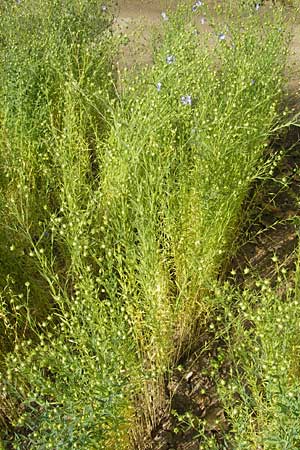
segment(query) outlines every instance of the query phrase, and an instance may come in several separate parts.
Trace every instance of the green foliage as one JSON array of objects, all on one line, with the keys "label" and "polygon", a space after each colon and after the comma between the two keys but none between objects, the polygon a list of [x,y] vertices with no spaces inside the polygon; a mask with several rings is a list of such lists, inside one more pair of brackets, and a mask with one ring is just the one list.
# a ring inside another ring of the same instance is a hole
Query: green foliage
[{"label": "green foliage", "polygon": [[156,424],[158,408],[164,408],[164,375],[198,338],[199,322],[203,325],[214,308],[207,295],[231,249],[232,240],[242,214],[242,205],[253,179],[264,170],[265,150],[273,128],[278,124],[286,51],[286,41],[279,12],[263,18],[252,13],[232,17],[232,10],[226,10],[226,26],[206,9],[200,10],[209,20],[211,33],[206,37],[195,28],[191,7],[181,7],[165,23],[160,42],[153,55],[154,65],[118,81],[120,89],[118,94],[113,63],[119,43],[111,33],[112,9],[88,0],[49,1],[30,0],[1,3],[0,30],[0,165],[0,258],[4,261],[0,273],[0,330],[4,335],[0,348],[5,357],[1,369],[0,414],[5,442],[14,448],[109,449],[130,448],[132,435],[138,436],[137,423],[147,428]]},{"label": "green foliage", "polygon": [[218,399],[218,407],[210,417],[201,418],[188,411],[184,414],[173,413],[179,425],[178,431],[192,430],[198,441],[200,449],[246,449],[262,448],[267,450],[294,449],[299,448],[300,436],[299,419],[300,397],[299,372],[299,321],[300,315],[298,290],[299,274],[299,261],[297,261],[296,268],[292,275],[295,285],[286,289],[281,295],[282,286],[290,284],[292,278],[287,279],[286,269],[278,270],[277,284],[271,287],[269,280],[256,281],[256,288],[239,290],[233,284],[216,285],[210,301],[214,304],[214,320],[210,326],[217,340],[209,342],[207,352],[210,356],[199,377],[208,377],[213,388],[213,399]]},{"label": "green foliage", "polygon": [[[120,427],[125,421],[124,415],[128,414],[126,396],[130,388],[129,375],[131,344],[130,336],[123,334],[124,320],[120,313],[116,318],[110,313],[107,319],[107,305],[101,305],[98,310],[99,318],[91,317],[91,313],[85,312],[86,319],[76,314],[75,308],[71,308],[71,312],[60,325],[57,331],[55,326],[52,331],[40,336],[40,342],[28,352],[29,342],[24,342],[14,348],[14,353],[7,359],[8,369],[6,375],[6,381],[3,387],[3,394],[13,399],[19,406],[18,414],[11,424],[15,431],[14,448],[90,448],[107,448],[108,435],[113,433],[114,437],[112,448],[120,448],[124,437],[120,432]],[[81,302],[87,306],[83,298]],[[95,306],[92,313],[96,314]]]},{"label": "green foliage", "polygon": [[93,210],[97,201],[98,167],[96,147],[107,131],[110,108],[115,96],[112,62],[117,48],[117,42],[112,36],[109,28],[112,18],[110,11],[103,11],[97,3],[88,1],[56,2],[27,1],[16,4],[8,3],[2,6],[0,47],[2,84],[0,89],[1,121],[1,259],[6,262],[1,266],[1,352],[12,350],[1,370],[1,422],[7,429],[4,439],[15,448],[101,448],[114,430],[114,445],[120,448],[118,434],[129,410],[125,394],[130,385],[125,364],[130,367],[131,341],[126,330],[123,334],[124,314],[103,301],[103,286],[87,250],[91,241],[98,238],[91,229]]},{"label": "green foliage", "polygon": [[[244,291],[241,295],[235,296],[234,303],[226,304],[224,321],[232,324],[225,338],[227,348],[225,362],[230,368],[230,374],[218,380],[219,391],[230,427],[230,431],[227,440],[237,449],[255,448],[260,446],[265,449],[293,449],[298,447],[300,442],[299,414],[300,402],[299,367],[299,299],[294,289],[290,289],[283,298],[265,282],[262,282],[257,292]],[[283,274],[279,277],[281,283],[285,282]]]},{"label": "green foliage", "polygon": [[277,110],[281,95],[286,47],[284,35],[279,29],[280,17],[273,16],[264,22],[252,13],[243,18],[243,31],[237,18],[225,27],[215,22],[208,39],[196,29],[186,8],[182,8],[166,22],[160,43],[154,56],[154,65],[124,83],[121,101],[114,111],[114,121],[102,165],[102,185],[103,205],[107,218],[107,235],[111,237],[110,250],[116,241],[115,270],[120,273],[122,288],[130,298],[130,313],[133,321],[142,314],[145,324],[138,321],[137,327],[142,326],[145,346],[151,341],[154,347],[150,352],[156,353],[158,346],[174,347],[171,339],[168,345],[162,337],[177,336],[177,358],[185,345],[195,337],[194,328],[207,309],[201,298],[218,272],[231,243],[240,215],[243,202],[252,181],[263,168],[264,149],[267,145],[272,128],[279,119]]},{"label": "green foliage", "polygon": [[52,221],[61,221],[66,200],[72,207],[84,208],[88,188],[95,181],[94,173],[98,166],[95,153],[96,139],[106,131],[110,98],[114,97],[112,73],[112,61],[116,48],[116,42],[111,36],[109,27],[112,17],[108,10],[104,12],[96,2],[54,2],[28,1],[18,3],[8,2],[2,7],[0,39],[1,66],[0,112],[1,124],[1,199],[1,257],[3,264],[0,280],[2,288],[6,287],[6,276],[13,276],[18,294],[24,290],[24,283],[29,281],[35,304],[31,306],[39,310],[51,303],[43,275],[34,256],[36,246],[47,254],[61,276],[65,276],[70,258],[69,251],[60,235],[60,230],[54,229]]}]

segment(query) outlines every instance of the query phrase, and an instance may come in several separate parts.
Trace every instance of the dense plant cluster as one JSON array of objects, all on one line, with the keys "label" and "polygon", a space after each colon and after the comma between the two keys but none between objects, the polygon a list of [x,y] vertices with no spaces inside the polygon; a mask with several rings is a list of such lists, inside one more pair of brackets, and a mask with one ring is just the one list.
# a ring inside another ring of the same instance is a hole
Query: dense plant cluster
[{"label": "dense plant cluster", "polygon": [[[180,359],[195,345],[207,323],[213,321],[216,310],[221,310],[226,330],[231,329],[228,345],[233,350],[228,356],[232,368],[239,361],[232,379],[220,384],[219,394],[233,423],[228,440],[240,449],[275,438],[283,442],[282,426],[291,426],[281,417],[276,423],[271,411],[281,414],[273,401],[262,409],[248,401],[233,407],[236,391],[243,400],[243,377],[268,380],[266,397],[276,384],[279,368],[272,369],[273,349],[268,348],[278,335],[274,320],[284,310],[289,322],[294,299],[282,306],[272,293],[263,294],[260,309],[256,308],[257,296],[247,291],[236,307],[238,293],[230,294],[220,285],[217,296],[214,289],[225,260],[231,254],[234,236],[243,214],[243,204],[252,182],[266,167],[266,148],[273,130],[279,124],[287,44],[282,12],[276,9],[260,13],[257,8],[221,7],[212,12],[203,2],[179,6],[175,12],[161,12],[162,24],[153,54],[153,64],[118,79],[114,64],[121,40],[112,33],[113,5],[87,0],[48,1],[32,0],[13,2],[6,0],[0,7],[0,166],[0,257],[0,351],[3,357],[0,367],[0,417],[1,435],[5,448],[106,449],[143,448],[144,437],[157,424],[159,412],[167,410],[169,406],[164,395],[164,382]],[[248,358],[255,345],[261,374],[252,374]],[[242,326],[246,313],[256,325],[248,334]],[[257,439],[252,437],[252,409],[257,415]],[[283,378],[281,401],[284,405],[289,378]],[[298,370],[288,358],[279,371]],[[286,346],[297,346],[288,335]],[[268,331],[259,328],[260,323],[269,324]],[[259,394],[254,391],[254,403],[259,401]],[[293,393],[295,412],[299,406]],[[242,422],[247,407],[248,421]],[[291,389],[298,392],[294,380]],[[267,316],[272,303],[272,315]]]}]

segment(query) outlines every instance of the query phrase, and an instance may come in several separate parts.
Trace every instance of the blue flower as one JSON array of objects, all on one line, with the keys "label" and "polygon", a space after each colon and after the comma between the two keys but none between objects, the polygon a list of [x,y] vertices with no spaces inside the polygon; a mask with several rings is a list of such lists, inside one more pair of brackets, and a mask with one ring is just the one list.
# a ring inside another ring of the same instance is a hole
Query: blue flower
[{"label": "blue flower", "polygon": [[157,91],[160,92],[162,87],[162,83],[160,82],[159,81],[156,85]]},{"label": "blue flower", "polygon": [[218,35],[218,39],[221,41],[225,40],[226,38],[226,37],[225,33],[221,33]]},{"label": "blue flower", "polygon": [[168,55],[166,58],[166,60],[167,64],[171,64],[175,62],[175,56],[173,55]]},{"label": "blue flower", "polygon": [[168,19],[168,17],[166,13],[164,11],[163,13],[162,11],[161,16],[164,21],[167,21]]},{"label": "blue flower", "polygon": [[189,95],[183,95],[185,96],[181,96],[181,102],[183,105],[187,105],[191,106],[192,104],[192,97]]},{"label": "blue flower", "polygon": [[203,2],[199,0],[199,1],[196,2],[192,7],[192,11],[195,12],[198,8],[199,7],[203,5]]},{"label": "blue flower", "polygon": [[251,85],[253,86],[256,82],[253,78],[251,81]]}]

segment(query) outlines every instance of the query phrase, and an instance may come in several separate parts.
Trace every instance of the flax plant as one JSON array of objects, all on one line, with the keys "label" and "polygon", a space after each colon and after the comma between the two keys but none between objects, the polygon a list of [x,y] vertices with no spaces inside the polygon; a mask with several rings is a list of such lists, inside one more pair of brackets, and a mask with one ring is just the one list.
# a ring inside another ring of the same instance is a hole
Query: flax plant
[{"label": "flax plant", "polygon": [[95,2],[76,1],[62,2],[29,1],[3,5],[1,19],[1,69],[2,83],[0,91],[1,117],[1,205],[1,250],[7,261],[1,272],[1,330],[5,336],[1,344],[1,352],[6,355],[1,366],[1,436],[5,445],[11,445],[15,448],[120,448],[127,445],[127,428],[123,425],[131,416],[126,393],[131,389],[128,375],[134,355],[123,312],[103,299],[103,282],[92,259],[93,237],[97,230],[98,170],[96,147],[107,131],[109,112],[114,99],[113,62],[117,42],[112,38],[109,27],[113,16],[108,7],[104,10]]},{"label": "flax plant", "polygon": [[[115,255],[113,272],[118,273],[119,300],[128,314],[142,366],[152,380],[146,384],[145,395],[141,397],[147,405],[150,421],[155,426],[156,412],[166,407],[162,399],[163,385],[160,373],[170,369],[179,358],[193,346],[203,328],[211,307],[203,299],[218,274],[225,256],[230,250],[235,231],[242,214],[242,206],[251,183],[264,167],[264,154],[272,129],[279,119],[278,108],[282,97],[283,75],[286,52],[286,41],[279,11],[267,19],[250,12],[243,16],[243,30],[236,18],[224,24],[211,18],[205,6],[199,4],[198,8],[182,7],[173,16],[169,14],[163,19],[164,29],[153,56],[154,65],[123,82],[122,97],[114,112],[112,129],[106,144],[101,167],[102,206],[108,240],[107,249]],[[206,35],[195,24],[195,14],[204,15],[210,27],[210,34]],[[160,390],[153,387],[153,376],[161,384]]]},{"label": "flax plant", "polygon": [[[286,50],[286,43],[279,12],[265,19],[251,12],[232,21],[230,10],[225,23],[214,19],[203,2],[178,8],[177,13],[164,15],[162,37],[153,54],[153,64],[121,81],[120,93],[116,92],[113,65],[117,44],[110,32],[111,16],[109,6],[86,1],[46,2],[32,0],[13,4],[5,3],[0,39],[2,85],[0,89],[1,205],[0,249],[7,262],[1,273],[1,328],[7,333],[8,353],[5,357],[0,396],[6,406],[0,412],[5,428],[4,442],[17,448],[143,448],[146,435],[159,423],[159,415],[170,407],[164,392],[166,378],[180,358],[189,352],[198,339],[214,309],[212,303],[205,300],[219,273],[242,215],[242,206],[251,182],[264,168],[264,151],[273,128],[278,123]],[[202,30],[203,16],[209,27],[206,38]]]}]

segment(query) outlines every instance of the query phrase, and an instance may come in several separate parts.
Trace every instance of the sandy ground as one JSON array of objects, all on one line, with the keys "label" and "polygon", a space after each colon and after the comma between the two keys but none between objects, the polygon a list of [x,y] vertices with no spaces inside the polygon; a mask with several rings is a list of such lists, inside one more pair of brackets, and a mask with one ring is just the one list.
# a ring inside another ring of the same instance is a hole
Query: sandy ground
[{"label": "sandy ground", "polygon": [[177,0],[118,0],[118,11],[114,26],[116,31],[128,36],[129,40],[128,46],[124,48],[119,58],[118,64],[120,68],[129,67],[134,63],[151,63],[151,52],[149,48],[149,39],[152,27],[159,24],[162,20],[161,13],[169,8],[176,5]]}]

